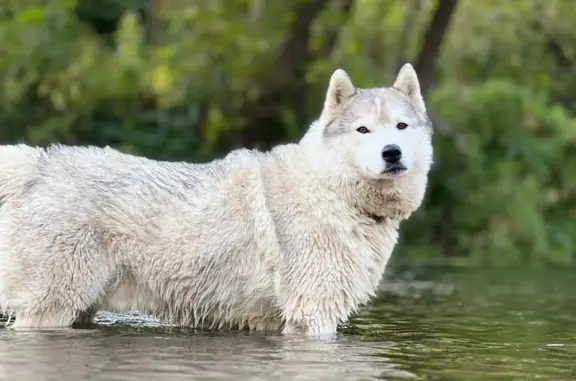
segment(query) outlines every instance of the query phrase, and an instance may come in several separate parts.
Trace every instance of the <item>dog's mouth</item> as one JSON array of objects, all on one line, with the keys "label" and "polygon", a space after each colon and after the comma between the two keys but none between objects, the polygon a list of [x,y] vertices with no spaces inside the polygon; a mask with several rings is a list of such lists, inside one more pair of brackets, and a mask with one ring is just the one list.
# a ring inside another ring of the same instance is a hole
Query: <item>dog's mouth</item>
[{"label": "dog's mouth", "polygon": [[395,164],[397,165],[391,165],[386,167],[382,173],[385,174],[398,174],[403,172],[407,170],[408,169],[404,166],[400,164]]}]

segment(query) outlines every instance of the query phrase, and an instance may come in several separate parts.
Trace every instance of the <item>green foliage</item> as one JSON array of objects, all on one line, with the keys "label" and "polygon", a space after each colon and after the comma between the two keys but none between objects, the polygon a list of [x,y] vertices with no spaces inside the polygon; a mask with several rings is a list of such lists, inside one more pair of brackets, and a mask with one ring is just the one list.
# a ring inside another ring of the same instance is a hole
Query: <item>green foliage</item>
[{"label": "green foliage", "polygon": [[560,106],[550,106],[546,98],[505,80],[491,80],[483,84],[468,86],[449,84],[437,90],[429,100],[430,108],[437,110],[440,118],[450,123],[458,134],[466,134],[467,145],[462,152],[448,139],[436,135],[436,169],[432,174],[429,196],[420,216],[407,223],[407,251],[415,250],[417,255],[426,255],[428,245],[447,255],[470,260],[474,263],[505,265],[524,262],[540,264],[550,262],[563,265],[575,262],[576,244],[573,239],[576,235],[576,178],[573,169],[576,164],[576,120],[569,117]]}]

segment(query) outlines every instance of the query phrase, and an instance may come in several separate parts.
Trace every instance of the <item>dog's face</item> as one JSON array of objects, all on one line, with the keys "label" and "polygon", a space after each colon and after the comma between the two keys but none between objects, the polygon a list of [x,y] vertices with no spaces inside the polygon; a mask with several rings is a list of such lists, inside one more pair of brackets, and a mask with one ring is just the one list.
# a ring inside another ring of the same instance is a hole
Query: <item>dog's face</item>
[{"label": "dog's face", "polygon": [[320,119],[323,126],[323,139],[329,150],[341,158],[341,162],[364,178],[376,180],[397,178],[417,173],[426,175],[432,163],[432,126],[427,114],[416,73],[410,64],[406,64],[401,69],[395,82],[392,87],[365,89],[356,88],[343,70],[337,69],[331,78],[322,115]]}]

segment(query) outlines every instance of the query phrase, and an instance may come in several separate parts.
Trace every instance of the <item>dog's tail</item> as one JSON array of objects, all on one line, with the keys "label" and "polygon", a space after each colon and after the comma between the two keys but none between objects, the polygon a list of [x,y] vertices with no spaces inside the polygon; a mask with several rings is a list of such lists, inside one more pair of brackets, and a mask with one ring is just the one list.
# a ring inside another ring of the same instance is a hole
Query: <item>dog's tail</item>
[{"label": "dog's tail", "polygon": [[42,151],[34,147],[28,146],[24,144],[16,145],[0,145],[0,203],[19,194],[22,194],[26,187],[32,184],[37,174],[36,172],[38,160],[42,154]]}]

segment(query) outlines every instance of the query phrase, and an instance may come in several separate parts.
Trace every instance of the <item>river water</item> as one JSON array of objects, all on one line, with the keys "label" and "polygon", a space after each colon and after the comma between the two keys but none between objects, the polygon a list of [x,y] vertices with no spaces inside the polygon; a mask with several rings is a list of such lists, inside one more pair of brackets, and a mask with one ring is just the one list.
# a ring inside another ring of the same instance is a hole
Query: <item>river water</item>
[{"label": "river water", "polygon": [[144,317],[103,313],[98,316],[99,324],[93,328],[22,332],[0,329],[0,379],[13,381],[22,379],[75,381],[86,380],[264,380],[512,380],[576,380],[576,275],[568,271],[470,271],[441,269],[412,273],[404,272],[388,275],[377,298],[350,322],[336,338],[325,340],[301,338],[287,338],[277,334],[247,333],[198,333],[164,327]]}]

